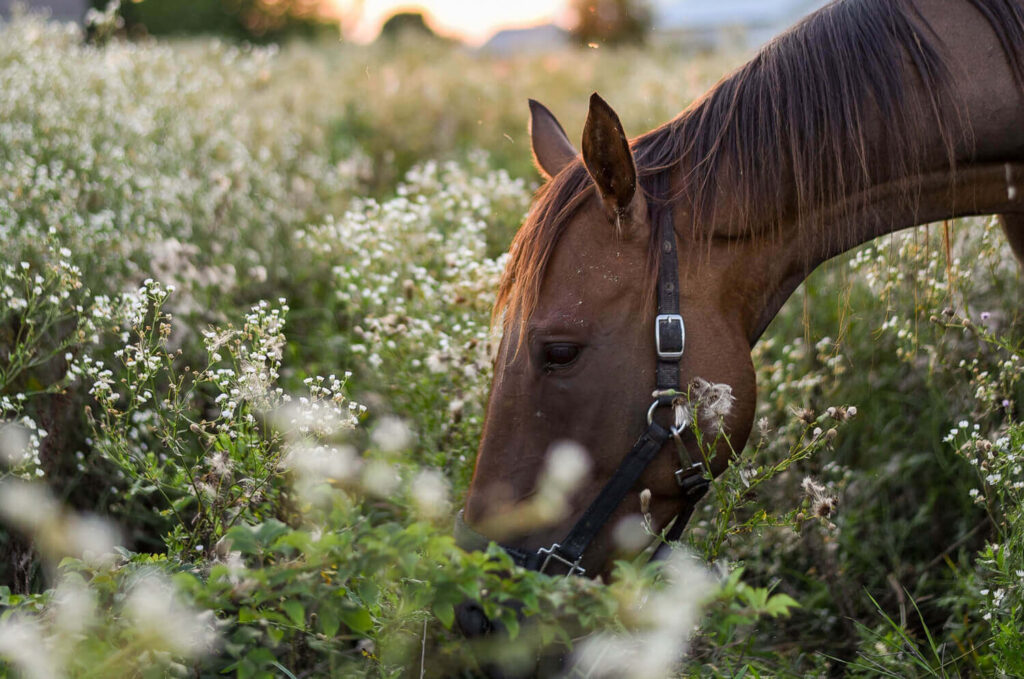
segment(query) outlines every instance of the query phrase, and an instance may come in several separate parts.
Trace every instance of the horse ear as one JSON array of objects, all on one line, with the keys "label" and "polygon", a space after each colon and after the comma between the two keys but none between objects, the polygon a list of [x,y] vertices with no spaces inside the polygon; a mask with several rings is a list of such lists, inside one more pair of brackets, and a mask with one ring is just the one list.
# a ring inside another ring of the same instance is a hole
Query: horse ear
[{"label": "horse ear", "polygon": [[637,173],[632,153],[620,120],[612,108],[595,92],[591,95],[589,111],[583,134],[582,147],[583,162],[598,189],[606,207],[613,218],[624,216],[636,193]]},{"label": "horse ear", "polygon": [[537,101],[530,99],[529,104],[531,114],[529,128],[533,155],[536,167],[547,180],[557,174],[576,157],[577,153],[562,127],[550,110]]}]

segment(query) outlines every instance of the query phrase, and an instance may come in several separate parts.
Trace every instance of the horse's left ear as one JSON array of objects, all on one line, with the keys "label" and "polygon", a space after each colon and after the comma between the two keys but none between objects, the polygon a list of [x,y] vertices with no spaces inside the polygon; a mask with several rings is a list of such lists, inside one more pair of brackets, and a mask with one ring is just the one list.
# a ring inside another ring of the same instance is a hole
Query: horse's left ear
[{"label": "horse's left ear", "polygon": [[635,164],[624,130],[617,114],[596,92],[591,95],[589,111],[583,134],[582,153],[584,164],[597,187],[610,217],[616,221],[626,216],[636,193],[637,176]]},{"label": "horse's left ear", "polygon": [[577,156],[577,152],[569,140],[564,130],[553,114],[545,106],[530,98],[529,105],[531,114],[529,128],[531,139],[531,146],[536,166],[546,180],[555,176]]}]

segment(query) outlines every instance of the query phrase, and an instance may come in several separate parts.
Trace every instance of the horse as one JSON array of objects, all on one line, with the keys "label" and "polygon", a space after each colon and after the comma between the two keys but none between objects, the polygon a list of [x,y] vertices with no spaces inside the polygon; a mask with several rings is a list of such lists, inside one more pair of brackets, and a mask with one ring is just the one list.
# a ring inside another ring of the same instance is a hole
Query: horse
[{"label": "horse", "polygon": [[[1024,15],[1018,0],[839,0],[806,17],[666,124],[630,141],[610,104],[592,94],[579,152],[549,109],[531,100],[530,135],[535,164],[545,180],[512,244],[492,320],[502,331],[476,466],[456,531],[459,544],[476,549],[494,539],[519,565],[547,572],[607,577],[616,550],[615,526],[643,511],[654,534],[667,530],[676,538],[711,477],[720,474],[747,442],[755,413],[756,387],[751,349],[789,296],[819,264],[871,239],[916,225],[970,215],[998,214],[1013,253],[1024,260]],[[546,453],[559,441],[573,441],[585,451],[586,469],[558,521],[502,521],[535,496]],[[714,442],[700,447],[687,422],[693,385],[715,385],[725,403]]]}]

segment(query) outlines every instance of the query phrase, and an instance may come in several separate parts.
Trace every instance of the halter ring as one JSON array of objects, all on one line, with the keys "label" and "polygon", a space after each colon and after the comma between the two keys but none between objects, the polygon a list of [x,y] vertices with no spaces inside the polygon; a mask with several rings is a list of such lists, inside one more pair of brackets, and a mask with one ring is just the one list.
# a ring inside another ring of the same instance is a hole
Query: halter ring
[{"label": "halter ring", "polygon": [[[647,412],[647,420],[648,426],[653,424],[654,413],[659,406],[663,405],[660,398],[656,398],[652,403]],[[688,430],[689,424],[684,424],[677,427],[673,425],[668,428],[671,435],[678,440],[684,431]]]}]

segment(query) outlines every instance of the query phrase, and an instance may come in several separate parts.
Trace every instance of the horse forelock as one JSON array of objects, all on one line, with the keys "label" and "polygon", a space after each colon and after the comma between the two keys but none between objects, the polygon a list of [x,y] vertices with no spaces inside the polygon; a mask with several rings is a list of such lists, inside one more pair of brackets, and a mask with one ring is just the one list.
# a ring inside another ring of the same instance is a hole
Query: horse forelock
[{"label": "horse forelock", "polygon": [[[867,190],[877,183],[917,174],[925,161],[917,140],[939,132],[950,168],[955,171],[957,150],[973,143],[952,83],[952,74],[932,29],[910,0],[840,0],[810,16],[765,46],[753,60],[736,70],[670,122],[631,141],[641,187],[650,199],[654,185],[673,184],[668,201],[686,200],[690,224],[675,224],[679,237],[697,242],[725,232],[731,238],[770,236],[797,238],[822,228],[823,214],[835,220],[837,206],[850,213],[866,207]],[[576,160],[539,190],[532,209],[513,242],[493,315],[520,323],[521,335],[536,306],[547,265],[567,224],[594,188],[582,163]],[[967,0],[988,20],[1020,84],[1024,85],[1024,12],[1011,0]],[[657,257],[648,257],[648,276],[654,276]],[[651,230],[649,252],[655,253],[657,230]]]}]

